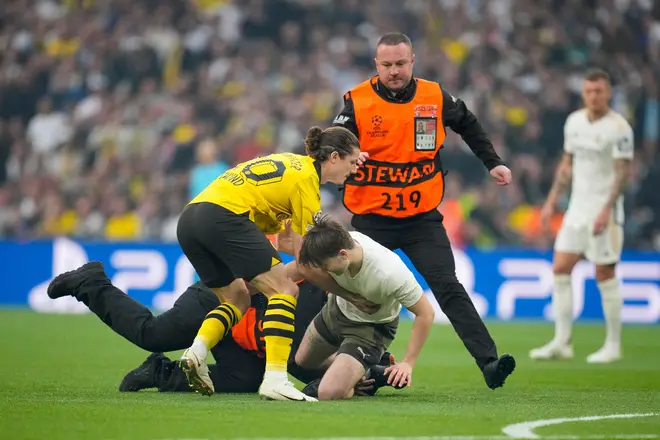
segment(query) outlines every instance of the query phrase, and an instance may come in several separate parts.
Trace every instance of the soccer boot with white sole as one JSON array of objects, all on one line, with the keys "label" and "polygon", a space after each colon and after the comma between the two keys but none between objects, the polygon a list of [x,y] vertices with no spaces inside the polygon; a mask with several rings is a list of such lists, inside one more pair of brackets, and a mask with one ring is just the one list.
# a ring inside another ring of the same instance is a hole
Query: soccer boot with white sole
[{"label": "soccer boot with white sole", "polygon": [[318,399],[305,394],[296,388],[293,383],[287,380],[282,380],[264,379],[258,391],[262,399],[267,400],[280,400],[303,401],[309,401],[314,402]]},{"label": "soccer boot with white sole", "polygon": [[103,263],[94,261],[85,264],[77,269],[63,273],[55,277],[49,284],[47,289],[47,293],[50,298],[54,299],[69,295],[75,296],[77,291],[84,282],[92,278],[101,277],[106,278]]},{"label": "soccer boot with white sole", "polygon": [[541,347],[530,350],[529,355],[532,360],[567,360],[572,359],[574,355],[572,346],[568,344],[562,344],[553,340],[547,344]]},{"label": "soccer boot with white sole", "polygon": [[596,352],[589,355],[586,360],[589,363],[595,364],[600,363],[611,363],[620,360],[622,357],[621,348],[616,346],[607,344]]},{"label": "soccer boot with white sole", "polygon": [[214,393],[214,386],[209,374],[209,370],[205,360],[196,354],[189,348],[183,354],[180,360],[180,366],[187,378],[189,384],[191,388],[203,395],[210,396]]}]

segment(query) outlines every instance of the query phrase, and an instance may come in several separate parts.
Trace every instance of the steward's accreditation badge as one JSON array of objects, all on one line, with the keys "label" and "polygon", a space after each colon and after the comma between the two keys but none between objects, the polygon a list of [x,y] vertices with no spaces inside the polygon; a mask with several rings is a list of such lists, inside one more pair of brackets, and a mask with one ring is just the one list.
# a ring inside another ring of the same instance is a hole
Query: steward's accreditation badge
[{"label": "steward's accreditation badge", "polygon": [[414,128],[415,126],[415,151],[433,151],[436,147],[437,119],[438,105],[417,105],[415,108]]}]

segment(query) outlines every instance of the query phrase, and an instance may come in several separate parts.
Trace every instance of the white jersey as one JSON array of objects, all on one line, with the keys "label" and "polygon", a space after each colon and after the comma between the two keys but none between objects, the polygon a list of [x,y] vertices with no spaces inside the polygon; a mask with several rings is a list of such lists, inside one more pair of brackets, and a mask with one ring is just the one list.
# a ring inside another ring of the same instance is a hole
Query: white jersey
[{"label": "white jersey", "polygon": [[[623,116],[612,110],[601,118],[593,122],[589,121],[586,109],[582,109],[572,113],[567,119],[564,128],[564,150],[573,156],[573,164],[572,187],[569,206],[564,219],[565,223],[576,225],[587,224],[593,222],[605,204],[611,191],[615,176],[614,159],[632,159],[634,147],[633,130]],[[617,202],[613,213],[615,222],[622,225],[624,218],[622,194]]]},{"label": "white jersey", "polygon": [[359,272],[352,278],[348,271],[341,275],[330,273],[340,286],[382,306],[380,310],[371,315],[363,312],[341,297],[337,297],[337,304],[344,315],[351,320],[358,322],[377,323],[385,323],[393,321],[399,314],[402,306],[409,308],[418,302],[424,294],[423,290],[403,261],[392,251],[381,245],[365,235],[354,231],[349,232],[353,239],[359,243],[363,250],[363,262]]}]

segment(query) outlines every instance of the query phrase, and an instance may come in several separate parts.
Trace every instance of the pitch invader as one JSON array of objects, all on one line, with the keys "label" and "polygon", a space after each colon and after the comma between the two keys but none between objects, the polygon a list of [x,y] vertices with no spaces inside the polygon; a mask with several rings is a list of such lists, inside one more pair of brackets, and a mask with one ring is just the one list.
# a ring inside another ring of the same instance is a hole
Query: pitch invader
[{"label": "pitch invader", "polygon": [[632,128],[624,117],[610,108],[611,84],[609,74],[597,68],[585,74],[582,90],[584,107],[568,116],[564,128],[564,153],[556,173],[554,182],[541,213],[542,222],[547,226],[560,196],[572,183],[570,201],[555,242],[553,259],[554,285],[552,300],[555,319],[555,336],[551,342],[530,352],[531,359],[573,358],[573,351],[571,341],[573,313],[573,299],[571,271],[583,257],[596,265],[596,280],[601,297],[606,326],[606,338],[602,348],[586,358],[589,363],[608,363],[621,359],[621,311],[623,302],[620,283],[615,274],[615,267],[620,260],[623,244],[623,225],[624,219],[623,194],[630,176],[634,145]]}]

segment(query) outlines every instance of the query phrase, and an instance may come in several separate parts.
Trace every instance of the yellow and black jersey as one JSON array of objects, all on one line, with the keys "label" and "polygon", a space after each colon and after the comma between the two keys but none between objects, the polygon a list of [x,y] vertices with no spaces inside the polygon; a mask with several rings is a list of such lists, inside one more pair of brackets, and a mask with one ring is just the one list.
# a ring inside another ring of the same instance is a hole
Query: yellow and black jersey
[{"label": "yellow and black jersey", "polygon": [[238,214],[249,213],[250,220],[265,234],[274,234],[284,229],[284,222],[291,219],[293,231],[303,236],[313,223],[313,217],[321,209],[320,190],[320,164],[310,157],[288,153],[280,153],[257,158],[240,164],[224,173],[204,189],[190,204],[205,202],[216,204]]}]

